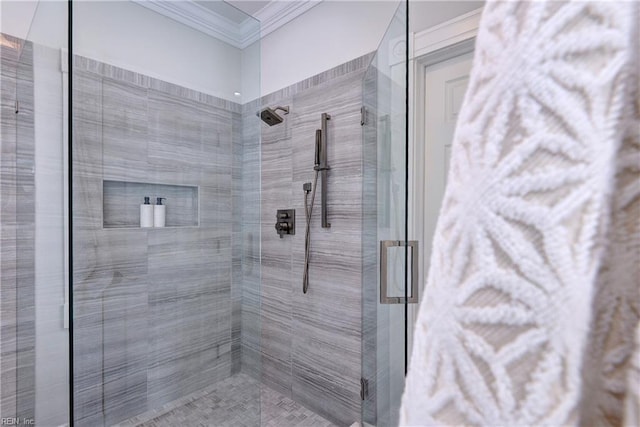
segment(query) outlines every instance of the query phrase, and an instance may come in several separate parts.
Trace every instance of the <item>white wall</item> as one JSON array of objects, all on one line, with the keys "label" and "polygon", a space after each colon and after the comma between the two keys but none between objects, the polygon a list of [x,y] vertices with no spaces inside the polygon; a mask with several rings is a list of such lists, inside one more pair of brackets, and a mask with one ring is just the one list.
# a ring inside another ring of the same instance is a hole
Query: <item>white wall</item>
[{"label": "white wall", "polygon": [[[261,67],[262,95],[271,93],[372,51],[376,50],[399,4],[398,0],[366,1],[346,1],[326,0],[307,12],[262,39]],[[418,32],[483,6],[484,1],[450,1],[411,1],[409,6],[410,14],[410,32]]]},{"label": "white wall", "polygon": [[9,1],[3,0],[0,4],[0,32],[2,32],[22,39],[26,38],[38,4],[36,1]]},{"label": "white wall", "polygon": [[[243,101],[233,93],[242,91],[242,54],[241,50],[129,1],[75,1],[74,6],[74,53],[183,86],[236,102]],[[53,48],[67,47],[67,3],[60,1],[1,1],[0,31]]]},{"label": "white wall", "polygon": [[398,1],[324,1],[297,18],[262,39],[261,86],[263,94],[268,94],[346,62],[376,49],[398,5]]},{"label": "white wall", "polygon": [[138,72],[233,101],[238,101],[233,92],[241,92],[241,51],[227,44],[134,3],[126,1],[81,1],[75,2],[74,17],[74,53]]},{"label": "white wall", "polygon": [[[83,55],[234,101],[245,102],[255,98],[257,93],[268,94],[375,50],[380,42],[398,5],[399,0],[355,1],[325,0],[304,14],[263,38],[259,51],[253,45],[243,52],[215,39],[133,3],[125,1],[77,1],[74,20],[75,41],[74,52]],[[2,0],[1,31],[24,38],[28,34],[31,41],[56,48],[66,44],[65,34],[55,30],[55,26],[66,25],[66,3],[54,1],[10,1]],[[410,2],[410,31],[418,32],[480,7],[484,1],[427,1]],[[261,64],[259,85],[257,79],[257,64]],[[242,92],[242,99],[234,95],[235,91]],[[30,21],[38,5],[32,26]],[[55,3],[64,4],[65,8],[56,7]]]},{"label": "white wall", "polygon": [[60,1],[20,1],[2,0],[0,4],[2,15],[0,22],[0,31],[22,39],[29,40],[36,44],[56,49],[67,46],[67,3]]},{"label": "white wall", "polygon": [[261,43],[258,41],[242,50],[241,58],[242,76],[242,88],[241,92],[242,96],[242,102],[247,102],[258,98],[261,94]]}]

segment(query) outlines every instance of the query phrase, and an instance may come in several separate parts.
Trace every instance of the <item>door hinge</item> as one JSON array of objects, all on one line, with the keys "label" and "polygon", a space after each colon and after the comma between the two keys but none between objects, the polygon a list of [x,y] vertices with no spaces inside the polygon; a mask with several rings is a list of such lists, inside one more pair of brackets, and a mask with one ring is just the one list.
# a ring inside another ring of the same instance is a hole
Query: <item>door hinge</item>
[{"label": "door hinge", "polygon": [[17,99],[15,102],[15,114],[18,114],[19,112],[19,102]]},{"label": "door hinge", "polygon": [[361,378],[360,381],[361,388],[360,391],[360,396],[363,401],[368,397],[368,380]]},{"label": "door hinge", "polygon": [[366,109],[363,105],[361,108],[361,126],[364,126],[366,123]]}]

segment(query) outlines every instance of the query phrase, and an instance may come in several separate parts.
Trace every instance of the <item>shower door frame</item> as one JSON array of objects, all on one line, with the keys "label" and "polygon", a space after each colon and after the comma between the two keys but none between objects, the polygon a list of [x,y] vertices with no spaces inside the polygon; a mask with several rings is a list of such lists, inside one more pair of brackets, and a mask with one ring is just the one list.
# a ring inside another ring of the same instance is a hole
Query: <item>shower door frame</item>
[{"label": "shower door frame", "polygon": [[[393,425],[395,409],[398,405],[407,365],[407,317],[410,298],[408,284],[409,256],[415,257],[414,242],[408,242],[409,156],[409,111],[410,107],[409,86],[410,80],[409,57],[409,2],[401,0],[363,79],[363,114],[361,122],[363,127],[363,219],[362,346],[361,415],[364,425]],[[386,260],[388,264],[380,264]]]},{"label": "shower door frame", "polygon": [[67,227],[67,235],[65,245],[65,252],[68,262],[66,275],[68,287],[68,348],[69,370],[69,426],[73,427],[75,422],[74,405],[74,397],[75,393],[74,384],[74,321],[73,314],[74,310],[73,297],[73,196],[73,84],[73,16],[74,0],[67,0],[67,62],[66,66],[67,86],[66,101],[67,113],[67,150],[66,154],[67,188],[66,200],[67,204],[66,209]]},{"label": "shower door frame", "polygon": [[[424,167],[424,103],[425,99],[423,85],[425,69],[430,66],[467,52],[472,52],[483,8],[479,8],[438,25],[416,33],[410,31],[408,9],[406,19],[406,56],[404,60],[406,65],[406,152],[405,237],[397,242],[406,248],[409,241],[418,241],[419,253],[418,270],[418,294],[422,297],[429,261],[425,259],[429,252],[425,249],[430,242],[425,241],[425,229],[423,219],[425,214],[424,201],[425,176]],[[362,385],[363,411],[363,422],[371,422],[372,408],[378,423],[379,408],[375,402],[367,402],[367,392],[372,391],[376,399],[381,383],[388,387],[389,378],[380,377],[380,371],[368,372],[364,361],[377,356],[367,353],[367,347],[363,340],[363,376]],[[405,376],[412,349],[414,326],[418,314],[419,304],[405,304],[404,332],[396,331],[404,335],[404,344]],[[405,301],[409,295],[408,261],[405,261]],[[367,316],[363,310],[363,328],[367,323]],[[389,343],[376,342],[376,350],[379,345],[389,345]],[[393,425],[398,422],[397,418],[388,420]],[[377,377],[366,378],[367,373]],[[409,253],[405,252],[405,260],[408,260]],[[366,290],[363,283],[363,292],[371,292]]]}]

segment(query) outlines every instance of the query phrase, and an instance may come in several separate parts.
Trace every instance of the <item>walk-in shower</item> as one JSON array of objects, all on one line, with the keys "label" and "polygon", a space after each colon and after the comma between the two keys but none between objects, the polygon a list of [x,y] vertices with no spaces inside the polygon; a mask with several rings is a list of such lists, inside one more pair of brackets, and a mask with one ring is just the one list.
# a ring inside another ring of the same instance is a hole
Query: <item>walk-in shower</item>
[{"label": "walk-in shower", "polygon": [[[375,213],[376,188],[369,187],[370,147],[382,133],[361,125],[360,112],[365,97],[376,130],[375,92],[381,102],[390,92],[374,58],[389,56],[363,52],[346,63],[317,66],[307,75],[295,75],[262,91],[261,28],[259,21],[221,1],[150,2],[152,1],[81,1],[1,2],[3,25],[0,43],[2,65],[1,218],[2,272],[0,276],[1,348],[0,416],[4,419],[22,419],[26,425],[83,427],[208,425],[215,426],[348,426],[362,419],[377,425],[376,411],[385,407],[375,369],[388,361],[376,353],[377,325],[370,302],[376,301],[376,277],[369,278],[370,247],[376,247],[376,224],[394,222]],[[140,206],[146,198],[167,198],[163,205],[142,206],[145,211],[163,208],[165,225],[142,227]],[[296,215],[305,217],[306,232],[291,233]],[[364,80],[371,74],[379,78],[380,94]],[[274,213],[288,226],[274,234]],[[336,2],[318,2],[314,7],[344,7]],[[270,7],[292,7],[286,2],[271,2]],[[201,22],[225,24],[215,30]]]}]

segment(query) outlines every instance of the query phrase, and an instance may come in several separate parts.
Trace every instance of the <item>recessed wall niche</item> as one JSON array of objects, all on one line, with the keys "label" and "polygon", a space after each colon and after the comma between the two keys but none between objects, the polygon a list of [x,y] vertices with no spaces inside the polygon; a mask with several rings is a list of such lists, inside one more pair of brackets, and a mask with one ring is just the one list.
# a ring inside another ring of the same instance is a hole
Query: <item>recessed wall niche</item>
[{"label": "recessed wall niche", "polygon": [[166,206],[166,228],[177,227],[199,227],[199,186],[175,185],[121,181],[103,180],[103,228],[140,228],[140,206],[144,201],[144,197],[149,196],[151,204],[155,204],[157,196],[165,198],[163,202]]}]

